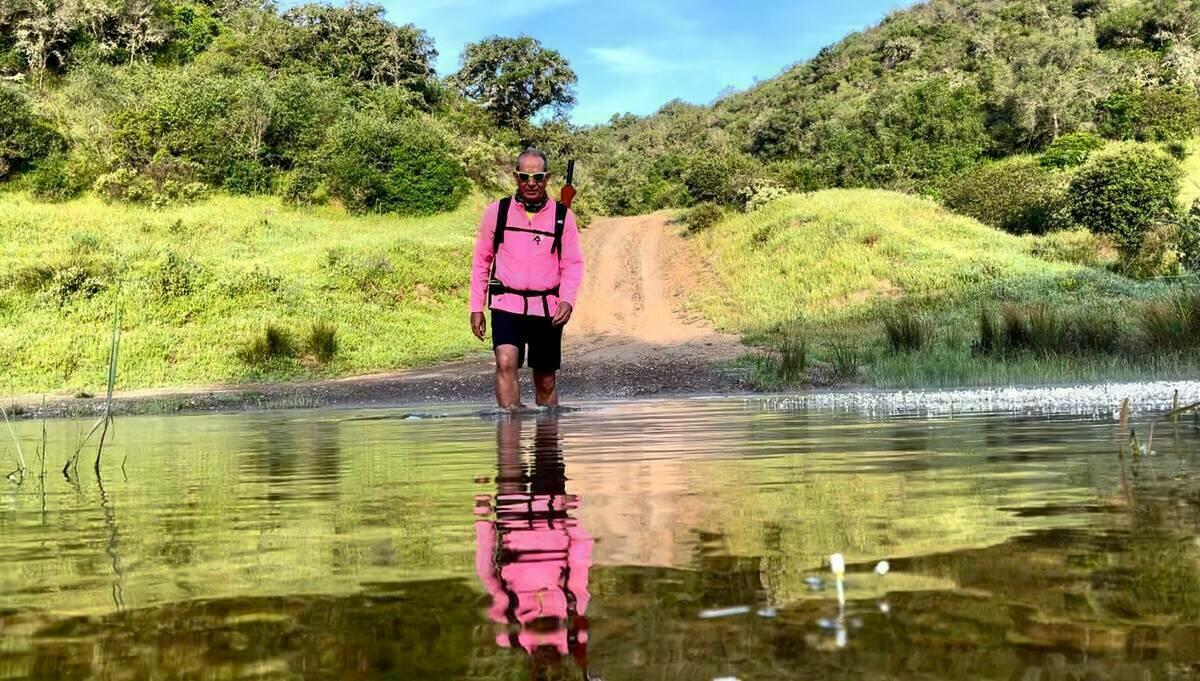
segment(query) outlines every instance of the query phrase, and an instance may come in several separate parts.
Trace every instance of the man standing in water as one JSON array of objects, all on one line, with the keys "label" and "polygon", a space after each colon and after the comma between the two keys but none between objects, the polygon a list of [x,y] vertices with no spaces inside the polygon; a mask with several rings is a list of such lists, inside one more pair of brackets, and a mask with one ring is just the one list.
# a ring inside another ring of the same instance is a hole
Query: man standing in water
[{"label": "man standing in water", "polygon": [[475,336],[483,341],[487,328],[484,309],[491,309],[492,342],[496,359],[495,392],[499,407],[512,411],[521,407],[518,371],[527,360],[533,372],[537,405],[547,407],[558,406],[556,375],[561,365],[561,346],[564,327],[570,320],[585,270],[575,218],[569,208],[548,198],[548,161],[544,152],[529,148],[518,157],[514,174],[517,192],[490,205],[484,211],[476,241],[470,283],[471,328]]}]

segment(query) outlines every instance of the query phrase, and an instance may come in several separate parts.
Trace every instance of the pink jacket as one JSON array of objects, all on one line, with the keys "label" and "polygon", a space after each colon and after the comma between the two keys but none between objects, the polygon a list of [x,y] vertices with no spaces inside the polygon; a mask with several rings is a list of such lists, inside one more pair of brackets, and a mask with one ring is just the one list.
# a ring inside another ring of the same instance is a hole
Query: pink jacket
[{"label": "pink jacket", "polygon": [[[560,299],[574,307],[584,274],[584,262],[579,243],[579,235],[574,214],[568,210],[564,226],[561,257],[552,252],[556,201],[550,200],[532,219],[528,219],[521,204],[514,199],[511,203],[507,219],[507,226],[497,259],[492,249],[499,201],[490,204],[484,211],[476,240],[470,282],[470,312],[484,312],[487,296],[487,285],[493,260],[496,260],[496,278],[509,288],[519,290],[545,290],[559,286],[559,296],[547,296],[547,309],[543,309],[541,297],[528,299],[516,294],[501,294],[493,297],[490,308],[518,314],[554,316]],[[515,231],[511,228],[541,232]]]},{"label": "pink jacket", "polygon": [[[570,632],[575,631],[580,642],[587,644],[586,630],[579,631],[579,618],[585,616],[590,599],[588,580],[594,541],[574,518],[539,519],[539,516],[551,516],[554,509],[562,510],[568,503],[564,497],[555,495],[516,494],[509,497],[497,497],[496,506],[516,509],[515,517],[492,521],[481,519],[476,521],[477,540],[476,567],[478,575],[492,597],[489,615],[497,623],[518,625],[515,640],[506,633],[498,634],[497,643],[502,646],[519,645],[531,653],[540,646],[554,646],[562,655],[573,654],[569,645]],[[529,626],[542,618],[556,619],[558,626],[542,630]],[[575,600],[573,609],[567,598]]]}]

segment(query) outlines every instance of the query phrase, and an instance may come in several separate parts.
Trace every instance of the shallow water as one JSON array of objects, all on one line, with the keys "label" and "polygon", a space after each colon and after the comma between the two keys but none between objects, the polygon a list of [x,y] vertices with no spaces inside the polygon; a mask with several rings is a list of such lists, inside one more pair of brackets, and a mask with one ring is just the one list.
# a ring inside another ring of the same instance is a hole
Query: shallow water
[{"label": "shallow water", "polygon": [[[561,415],[498,419],[459,412],[415,419],[398,412],[321,411],[120,420],[99,483],[86,453],[75,485],[57,471],[86,423],[51,422],[45,494],[35,472],[23,485],[0,488],[0,679],[582,679],[996,678],[1200,678],[1200,481],[1200,430],[1190,418],[1156,428],[1153,457],[1119,457],[1119,425],[1106,414],[1036,415],[875,416],[791,409],[777,402],[719,400],[612,404]],[[828,560],[843,552],[848,565],[841,604]],[[39,423],[19,425],[30,462]],[[1144,440],[1148,414],[1132,423]]]}]

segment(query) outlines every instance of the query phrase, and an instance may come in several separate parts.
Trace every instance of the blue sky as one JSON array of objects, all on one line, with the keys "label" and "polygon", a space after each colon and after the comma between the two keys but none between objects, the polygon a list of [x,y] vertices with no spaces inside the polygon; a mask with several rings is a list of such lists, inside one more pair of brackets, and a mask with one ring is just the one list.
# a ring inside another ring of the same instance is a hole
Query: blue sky
[{"label": "blue sky", "polygon": [[462,46],[491,35],[529,35],[564,54],[578,74],[577,103],[570,116],[578,124],[603,123],[616,113],[650,114],[675,97],[694,103],[709,103],[726,87],[742,89],[774,76],[793,63],[811,58],[821,48],[849,33],[877,23],[892,9],[911,3],[894,0],[843,0],[807,1],[761,0],[757,3],[670,0],[374,0],[387,8],[389,21],[415,24],[431,35],[439,52],[438,71],[444,75],[457,70]]}]

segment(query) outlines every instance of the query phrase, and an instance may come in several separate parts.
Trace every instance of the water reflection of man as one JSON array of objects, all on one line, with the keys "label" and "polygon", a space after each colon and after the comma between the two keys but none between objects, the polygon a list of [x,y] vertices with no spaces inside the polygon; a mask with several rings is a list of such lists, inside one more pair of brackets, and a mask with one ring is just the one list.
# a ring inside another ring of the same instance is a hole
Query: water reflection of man
[{"label": "water reflection of man", "polygon": [[566,494],[566,475],[556,416],[548,415],[537,419],[531,460],[525,461],[521,447],[522,417],[505,417],[497,424],[497,494],[478,503],[476,512],[482,516],[477,522],[477,574],[493,598],[488,616],[507,627],[496,638],[501,647],[524,649],[530,657],[534,680],[564,678],[566,674],[565,657],[572,656],[586,677],[587,607],[590,598],[587,588],[593,540],[569,513],[578,507],[578,497]]}]

